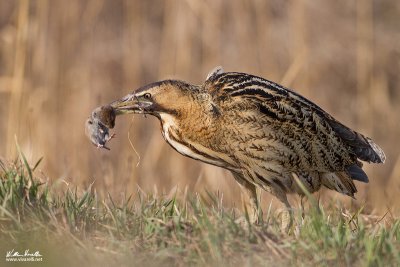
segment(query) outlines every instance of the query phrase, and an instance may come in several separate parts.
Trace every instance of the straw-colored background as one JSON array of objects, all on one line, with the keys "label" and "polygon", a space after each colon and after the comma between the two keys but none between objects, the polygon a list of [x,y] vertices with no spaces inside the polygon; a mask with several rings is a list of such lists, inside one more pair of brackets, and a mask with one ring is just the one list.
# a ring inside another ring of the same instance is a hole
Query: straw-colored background
[{"label": "straw-colored background", "polygon": [[[146,191],[168,192],[177,185],[183,191],[187,184],[189,190],[202,193],[206,187],[213,192],[223,192],[226,205],[240,202],[240,191],[228,172],[183,157],[170,148],[163,140],[159,130],[159,123],[155,118],[131,117],[118,117],[116,130],[117,138],[110,142],[111,151],[96,149],[84,136],[84,122],[93,108],[112,101],[147,83],[173,77],[200,84],[210,69],[221,64],[226,71],[238,71],[252,73],[281,83],[296,90],[318,104],[344,123],[374,139],[386,152],[388,159],[384,165],[365,165],[370,178],[370,185],[359,184],[360,191],[354,204],[364,205],[381,214],[400,201],[400,159],[399,155],[400,121],[400,2],[396,0],[323,1],[301,0],[284,1],[280,0],[228,1],[217,0],[155,1],[104,1],[100,0],[82,1],[20,0],[22,1],[0,1],[0,155],[9,160],[15,157],[14,135],[32,164],[43,155],[44,159],[40,166],[43,176],[55,181],[63,179],[72,185],[84,188],[94,181],[94,186],[99,193],[109,192],[116,197],[122,192],[135,193],[137,183]],[[141,156],[141,164],[129,143],[128,131],[133,144]]]}]

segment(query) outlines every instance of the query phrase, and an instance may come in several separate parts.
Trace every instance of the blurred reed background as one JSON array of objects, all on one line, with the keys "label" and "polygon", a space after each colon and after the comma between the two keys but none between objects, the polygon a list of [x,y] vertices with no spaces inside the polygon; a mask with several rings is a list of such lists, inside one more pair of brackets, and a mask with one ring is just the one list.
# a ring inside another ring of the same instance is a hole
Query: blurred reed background
[{"label": "blurred reed background", "polygon": [[[311,99],[347,125],[373,138],[386,152],[388,159],[384,165],[365,165],[370,178],[370,185],[357,184],[360,191],[354,204],[367,207],[377,213],[385,213],[388,207],[395,209],[400,200],[400,159],[399,155],[400,115],[400,1],[394,0],[323,1],[299,0],[286,1],[278,0],[229,1],[225,0],[147,1],[93,0],[89,1],[3,0],[0,4],[0,155],[9,160],[16,158],[14,135],[32,164],[43,156],[44,160],[40,167],[44,179],[55,181],[64,180],[74,186],[84,188],[94,181],[94,187],[101,195],[110,192],[113,196],[134,193],[138,185],[146,192],[169,192],[175,188],[204,193],[206,188],[223,193],[226,205],[240,205],[240,189],[226,171],[190,160],[178,154],[165,143],[160,133],[158,121],[154,118],[134,117],[118,117],[116,129],[117,138],[110,142],[111,151],[96,149],[84,136],[84,122],[94,107],[110,102],[147,83],[166,78],[176,78],[202,84],[208,71],[220,64],[227,71],[237,71],[251,73],[279,82]],[[129,143],[128,134],[141,158],[138,166],[138,158]],[[263,193],[264,205],[268,204],[268,195]]]}]

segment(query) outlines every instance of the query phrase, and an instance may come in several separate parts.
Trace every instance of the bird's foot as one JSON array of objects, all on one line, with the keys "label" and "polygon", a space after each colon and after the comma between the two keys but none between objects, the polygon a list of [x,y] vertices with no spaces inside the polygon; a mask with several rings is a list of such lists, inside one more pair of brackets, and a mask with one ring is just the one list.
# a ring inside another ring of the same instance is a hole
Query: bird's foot
[{"label": "bird's foot", "polygon": [[259,218],[258,214],[257,209],[251,209],[248,213],[248,219],[251,224],[259,224]]},{"label": "bird's foot", "polygon": [[280,217],[281,221],[281,225],[280,227],[282,232],[285,233],[289,233],[289,232],[291,229],[293,224],[294,218],[292,209],[285,209],[280,211],[278,216]]},{"label": "bird's foot", "polygon": [[250,216],[241,216],[235,220],[235,222],[243,227],[249,227],[249,225],[257,225],[259,221],[258,218],[257,218]]},{"label": "bird's foot", "polygon": [[256,224],[256,225],[260,223],[260,219],[258,214],[257,209],[250,208],[248,209],[246,208],[244,215],[235,220],[235,222],[243,226],[249,226],[249,224],[254,225],[252,224]]}]

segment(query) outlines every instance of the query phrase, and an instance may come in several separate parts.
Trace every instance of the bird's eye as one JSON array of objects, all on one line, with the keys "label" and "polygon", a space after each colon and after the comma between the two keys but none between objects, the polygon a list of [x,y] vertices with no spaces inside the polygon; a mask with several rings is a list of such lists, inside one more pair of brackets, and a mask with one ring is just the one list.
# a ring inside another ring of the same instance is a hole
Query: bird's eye
[{"label": "bird's eye", "polygon": [[150,99],[151,98],[151,94],[150,93],[146,93],[142,96],[146,99]]}]

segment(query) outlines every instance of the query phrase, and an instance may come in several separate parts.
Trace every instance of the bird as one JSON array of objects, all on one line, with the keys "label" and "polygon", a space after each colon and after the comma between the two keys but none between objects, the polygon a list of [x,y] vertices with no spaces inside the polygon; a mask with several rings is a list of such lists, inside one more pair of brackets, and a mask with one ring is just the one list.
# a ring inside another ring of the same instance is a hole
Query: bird
[{"label": "bird", "polygon": [[116,116],[114,110],[111,106],[106,105],[94,109],[93,111],[85,123],[85,133],[94,145],[98,148],[102,148],[110,150],[106,145],[107,142],[113,138],[114,138],[115,134],[109,135],[109,128],[113,128],[115,125],[115,118]]},{"label": "bird", "polygon": [[368,175],[362,170],[363,162],[376,163],[384,163],[386,157],[382,149],[368,137],[344,125],[317,105],[293,90],[269,80],[249,74],[237,72],[225,72],[222,67],[217,67],[208,74],[204,83],[196,85],[180,80],[164,80],[148,84],[109,104],[114,110],[116,116],[133,113],[151,114],[160,120],[162,136],[170,146],[184,156],[229,170],[234,178],[250,196],[253,222],[259,208],[258,193],[259,188],[270,193],[283,203],[287,213],[284,229],[291,226],[293,218],[293,210],[287,198],[288,194],[305,195],[304,188],[311,194],[325,187],[351,197],[357,192],[355,181],[369,183]]}]

